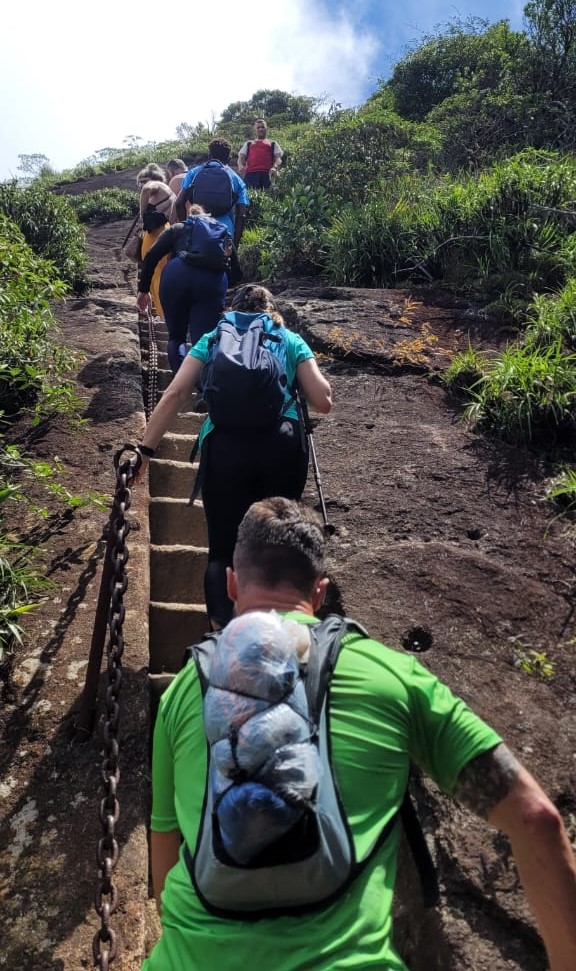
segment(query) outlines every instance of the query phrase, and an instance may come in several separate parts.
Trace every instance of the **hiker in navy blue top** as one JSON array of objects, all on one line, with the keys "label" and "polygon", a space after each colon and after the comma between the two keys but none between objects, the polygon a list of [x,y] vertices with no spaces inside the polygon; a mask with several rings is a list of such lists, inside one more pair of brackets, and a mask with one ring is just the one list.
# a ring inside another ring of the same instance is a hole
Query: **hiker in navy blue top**
[{"label": "hiker in navy blue top", "polygon": [[231,145],[227,139],[215,138],[208,145],[209,156],[208,161],[189,170],[185,176],[174,206],[178,220],[184,218],[186,202],[198,203],[209,213],[227,226],[233,238],[233,248],[229,281],[231,287],[241,281],[242,275],[236,252],[242,236],[245,222],[245,214],[250,201],[245,183],[229,164]]},{"label": "hiker in navy blue top", "polygon": [[[228,283],[227,273],[232,242],[228,229],[224,224],[207,216],[202,207],[188,205],[188,217],[184,223],[178,223],[164,231],[144,259],[140,274],[140,288],[137,298],[137,308],[146,313],[151,303],[149,289],[154,270],[159,261],[167,255],[171,256],[160,279],[160,296],[169,336],[167,351],[170,365],[174,375],[179,368],[186,353],[186,340],[195,345],[201,336],[214,328],[224,309]],[[191,243],[190,234],[194,223],[204,232],[200,241],[208,250],[202,252],[198,242],[189,253]]]},{"label": "hiker in navy blue top", "polygon": [[[270,293],[262,286],[248,285],[239,289],[233,298],[231,312],[225,315],[226,326],[233,322],[240,329],[245,319],[265,318],[264,326],[271,353],[283,356],[286,379],[285,402],[277,421],[263,428],[222,427],[207,417],[199,437],[200,445],[201,489],[208,530],[209,558],[205,578],[206,609],[213,628],[223,627],[231,618],[233,606],[227,595],[226,572],[231,565],[238,527],[245,513],[253,502],[276,495],[299,500],[305,487],[308,467],[308,449],[292,394],[295,381],[311,408],[326,415],[331,409],[331,391],[329,383],[319,370],[312,351],[301,336],[285,328]],[[151,416],[142,443],[146,450],[137,478],[143,475],[149,458],[179,411],[188,406],[189,396],[214,351],[218,330],[204,336],[191,350]]]}]

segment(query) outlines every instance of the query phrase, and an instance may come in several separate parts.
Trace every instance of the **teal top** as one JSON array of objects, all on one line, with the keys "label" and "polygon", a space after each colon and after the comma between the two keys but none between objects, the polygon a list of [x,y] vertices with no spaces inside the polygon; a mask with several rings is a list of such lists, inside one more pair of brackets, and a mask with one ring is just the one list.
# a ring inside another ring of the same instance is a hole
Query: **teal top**
[{"label": "teal top", "polygon": [[[407,783],[411,758],[448,793],[453,792],[459,773],[470,760],[497,745],[502,739],[432,674],[411,656],[396,651],[353,631],[345,636],[331,684],[329,699],[329,721],[334,771],[359,860],[365,858],[384,826],[399,809]],[[358,971],[405,971],[405,967],[392,942],[392,909],[399,831],[397,826],[345,894],[324,910],[296,916],[264,917],[255,922],[219,918],[207,912],[196,895],[181,852],[178,863],[168,873],[162,898],[162,936],[141,971],[204,971],[211,968],[228,971],[246,967],[262,971],[333,971],[337,968]],[[154,733],[152,830],[159,832],[180,830],[192,852],[196,844],[201,817],[207,766],[207,747],[202,718],[202,695],[194,661],[190,661],[162,696]],[[315,623],[314,617],[292,612],[288,616],[302,623]]]},{"label": "teal top", "polygon": [[[281,356],[286,371],[287,381],[287,389],[285,393],[287,407],[284,417],[295,420],[299,419],[297,408],[291,397],[290,389],[294,385],[298,364],[315,357],[309,346],[301,336],[283,327],[279,328],[268,316],[265,326],[266,331],[270,333],[282,332],[284,339],[281,345],[272,341],[267,345],[273,354]],[[218,328],[204,335],[200,339],[189,351],[189,355],[205,364],[210,356],[210,343]],[[257,315],[250,313],[229,312],[222,315],[240,330],[247,329],[250,323]],[[199,447],[201,447],[207,435],[213,430],[214,426],[209,416],[204,422],[199,432]]]}]

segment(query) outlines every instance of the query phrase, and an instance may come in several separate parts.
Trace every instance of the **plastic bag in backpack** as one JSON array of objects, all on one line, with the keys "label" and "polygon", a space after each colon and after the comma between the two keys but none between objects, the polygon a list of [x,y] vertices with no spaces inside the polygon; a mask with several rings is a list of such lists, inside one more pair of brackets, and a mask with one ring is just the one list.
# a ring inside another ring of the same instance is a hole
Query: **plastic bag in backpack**
[{"label": "plastic bag in backpack", "polygon": [[201,205],[209,213],[214,216],[220,216],[229,212],[235,204],[237,199],[233,184],[232,177],[226,166],[218,160],[211,160],[204,164],[194,178],[190,186],[192,202]]},{"label": "plastic bag in backpack", "polygon": [[204,724],[209,746],[209,760],[203,811],[194,856],[185,845],[184,858],[199,899],[210,913],[253,920],[265,914],[295,913],[326,904],[346,889],[357,870],[349,829],[338,798],[330,760],[325,703],[326,693],[343,634],[356,625],[337,616],[310,627],[269,612],[253,611],[234,620],[223,630],[192,650],[204,695]]},{"label": "plastic bag in backpack", "polygon": [[[353,620],[334,615],[310,625],[284,619],[273,611],[247,612],[185,653],[195,663],[204,700],[203,717],[209,752],[204,799],[195,849],[184,844],[184,860],[198,898],[209,913],[232,919],[257,920],[263,917],[304,914],[332,905],[360,875],[395,828],[400,814],[421,876],[427,907],[438,901],[438,884],[433,864],[407,790],[400,810],[387,821],[362,859],[358,859],[334,776],[328,727],[328,701],[330,685],[344,637],[350,632],[367,638],[367,632]],[[285,707],[292,709],[287,721]]]},{"label": "plastic bag in backpack", "polygon": [[183,239],[182,247],[177,251],[177,256],[190,265],[219,272],[225,272],[228,268],[232,245],[232,238],[227,227],[217,221],[206,216],[197,215],[188,218],[184,224],[186,229]]},{"label": "plastic bag in backpack", "polygon": [[202,370],[200,383],[210,418],[215,426],[240,431],[272,429],[282,418],[291,400],[287,394],[288,383],[285,362],[286,358],[285,333],[283,328],[275,328],[268,314],[253,314],[230,311],[223,316],[211,341],[210,356]]}]

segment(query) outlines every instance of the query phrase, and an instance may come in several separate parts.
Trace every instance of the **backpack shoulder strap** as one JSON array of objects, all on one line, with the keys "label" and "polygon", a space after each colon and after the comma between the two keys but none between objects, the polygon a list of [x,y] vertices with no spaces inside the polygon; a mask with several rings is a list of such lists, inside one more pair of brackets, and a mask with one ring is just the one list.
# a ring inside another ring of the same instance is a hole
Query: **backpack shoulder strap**
[{"label": "backpack shoulder strap", "polygon": [[204,696],[208,687],[210,670],[213,654],[222,633],[222,631],[215,631],[206,635],[205,639],[198,644],[187,647],[184,654],[183,667],[187,664],[189,660],[193,659],[195,663],[200,683],[202,694]]},{"label": "backpack shoulder strap", "polygon": [[[318,726],[320,716],[330,682],[339,654],[343,640],[347,633],[352,632],[368,637],[367,631],[356,621],[336,615],[330,615],[318,624],[309,626],[313,635],[305,683],[311,720],[314,726]],[[437,905],[439,901],[439,888],[437,872],[428,847],[414,803],[407,788],[399,812],[407,840],[418,872],[423,894],[424,905],[428,908]],[[381,845],[393,826],[397,817],[393,816],[379,838],[377,845]]]},{"label": "backpack shoulder strap", "polygon": [[253,141],[252,140],[248,140],[246,144],[247,145],[246,154],[246,160],[248,160],[248,158]]},{"label": "backpack shoulder strap", "polygon": [[336,615],[329,615],[326,619],[309,627],[312,637],[309,659],[306,670],[305,685],[311,719],[314,725],[318,725],[327,690],[338,658],[344,636],[349,632],[354,631],[364,636],[369,636],[364,628],[354,620]]}]

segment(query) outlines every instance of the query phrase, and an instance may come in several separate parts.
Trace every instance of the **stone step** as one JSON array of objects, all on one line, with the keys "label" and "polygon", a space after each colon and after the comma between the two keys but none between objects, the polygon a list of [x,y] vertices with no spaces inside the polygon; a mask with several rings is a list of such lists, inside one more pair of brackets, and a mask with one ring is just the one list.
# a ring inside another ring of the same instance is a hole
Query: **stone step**
[{"label": "stone step", "polygon": [[206,522],[201,502],[195,501],[191,507],[186,498],[150,498],[149,505],[150,535],[152,544],[163,546],[185,544],[195,547],[206,548],[208,544]]},{"label": "stone step", "polygon": [[168,369],[163,369],[159,367],[157,371],[157,387],[162,391],[166,390],[173,378],[172,370]]},{"label": "stone step", "polygon": [[206,416],[201,412],[200,414],[190,411],[180,413],[174,421],[171,427],[172,432],[184,435],[196,436],[201,427]]},{"label": "stone step", "polygon": [[204,602],[204,574],[207,562],[207,550],[203,548],[183,545],[179,546],[150,545],[150,601],[166,603],[196,604]]},{"label": "stone step", "polygon": [[188,462],[192,448],[198,435],[181,433],[176,431],[166,433],[156,451],[156,459],[162,459],[174,461]]},{"label": "stone step", "polygon": [[188,499],[192,492],[198,469],[198,461],[193,464],[188,461],[160,460],[155,459],[150,463],[149,472],[149,492],[151,498],[164,497],[180,499]]},{"label": "stone step", "polygon": [[208,618],[203,604],[171,604],[151,602],[149,606],[150,655],[149,669],[151,673],[177,672],[181,669],[185,648],[202,640],[209,629]]}]

